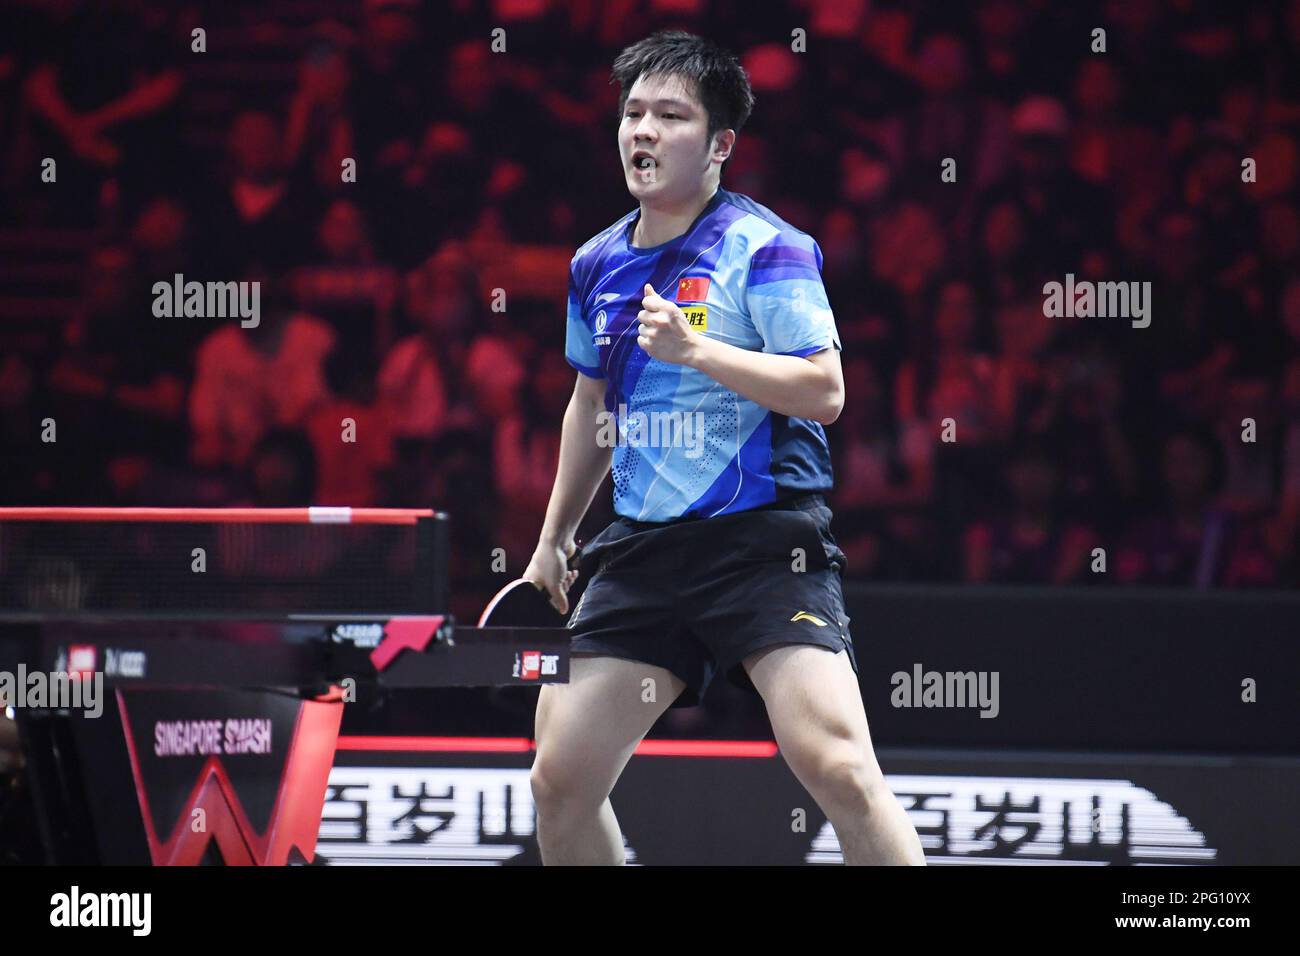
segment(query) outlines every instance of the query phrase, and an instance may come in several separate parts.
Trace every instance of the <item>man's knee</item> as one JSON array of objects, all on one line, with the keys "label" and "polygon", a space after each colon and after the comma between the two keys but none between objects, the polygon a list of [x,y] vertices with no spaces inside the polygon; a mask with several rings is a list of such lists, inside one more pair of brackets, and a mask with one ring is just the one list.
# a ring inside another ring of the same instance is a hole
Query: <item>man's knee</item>
[{"label": "man's knee", "polygon": [[539,813],[559,812],[565,809],[599,805],[607,795],[590,770],[575,762],[557,758],[544,757],[540,752],[530,772],[530,783],[534,804]]},{"label": "man's knee", "polygon": [[868,813],[878,809],[882,801],[893,797],[874,759],[862,749],[844,745],[831,746],[810,760],[811,766],[807,774],[810,779],[810,789],[816,790],[819,800],[845,810],[861,813]]}]

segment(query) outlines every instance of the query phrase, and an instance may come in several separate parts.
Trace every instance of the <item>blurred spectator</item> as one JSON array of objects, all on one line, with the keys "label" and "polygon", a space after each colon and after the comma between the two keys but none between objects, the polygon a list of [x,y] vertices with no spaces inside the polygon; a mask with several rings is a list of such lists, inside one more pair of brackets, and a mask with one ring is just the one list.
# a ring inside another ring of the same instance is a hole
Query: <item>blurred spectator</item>
[{"label": "blurred spectator", "polygon": [[505,335],[485,334],[475,339],[466,357],[465,379],[469,402],[458,407],[460,413],[480,422],[487,423],[499,420],[513,413],[521,399],[520,391],[527,379],[528,372],[517,347]]},{"label": "blurred spectator", "polygon": [[[960,37],[945,32],[925,38],[911,70],[922,94],[904,135],[908,153],[907,167],[913,172],[915,194],[925,197],[926,205],[966,233],[970,229],[966,220],[974,214],[974,202],[995,179],[1005,166],[1008,149],[1008,110],[979,96],[971,84],[968,47]],[[959,181],[968,185],[962,190],[953,189],[936,174],[942,162],[951,159],[957,161]]]},{"label": "blurred spectator", "polygon": [[103,245],[91,252],[83,302],[64,329],[61,352],[49,369],[48,380],[55,419],[71,455],[75,449],[77,465],[68,462],[66,479],[78,480],[79,471],[107,480],[109,463],[121,457],[147,456],[160,461],[176,461],[184,444],[183,417],[185,382],[189,377],[186,335],[180,328],[186,319],[159,319],[151,315],[129,249],[119,245]]},{"label": "blurred spectator", "polygon": [[840,508],[916,505],[928,502],[932,491],[933,435],[937,430],[930,422],[914,415],[897,415],[891,406],[889,389],[871,362],[861,355],[846,359],[844,367],[846,393],[851,392],[855,397],[853,403],[847,403],[837,423],[835,451],[837,458],[836,471],[851,478],[836,497]]},{"label": "blurred spectator", "polygon": [[1068,514],[1108,529],[1121,520],[1123,509],[1132,504],[1139,493],[1140,468],[1133,440],[1124,420],[1122,402],[1125,387],[1122,366],[1106,350],[1100,333],[1093,334],[1046,360],[1048,390],[1039,424],[1045,434],[1068,436],[1058,447],[1062,479],[1062,503]]},{"label": "blurred spectator", "polygon": [[1029,230],[1047,258],[1043,265],[1061,278],[1083,260],[1086,253],[1109,244],[1113,209],[1105,193],[1074,173],[1069,167],[1066,146],[1071,124],[1064,105],[1053,97],[1033,96],[1020,101],[1011,115],[1012,168],[1001,180],[991,186],[983,202],[984,208],[1011,200],[1025,213]]},{"label": "blurred spectator", "polygon": [[[1225,476],[1221,503],[1226,509],[1242,514],[1260,514],[1276,499],[1276,462],[1272,447],[1278,424],[1276,414],[1278,398],[1265,379],[1234,378],[1227,383],[1222,407],[1213,426],[1224,455]],[[1246,422],[1253,422],[1254,441],[1245,441]]]},{"label": "blurred spectator", "polygon": [[1060,370],[1044,360],[1055,333],[1057,320],[1045,316],[1040,298],[1000,306],[993,312],[999,352],[995,360],[991,416],[1001,434],[1007,437],[1042,434],[1050,425],[1053,408],[1053,394],[1061,387]]},{"label": "blurred spectator", "polygon": [[[298,81],[288,108],[283,147],[284,167],[311,176],[315,185],[324,193],[337,192],[343,183],[343,161],[347,158],[358,160],[354,127],[347,99],[351,77],[346,55],[352,39],[350,32],[336,23],[319,24],[298,69]],[[364,158],[363,168],[371,168],[368,153]]]},{"label": "blurred spectator", "polygon": [[1204,230],[1217,239],[1204,247],[1205,265],[1218,283],[1228,286],[1235,282],[1232,273],[1241,271],[1243,258],[1253,253],[1252,237],[1257,234],[1256,209],[1247,201],[1241,177],[1241,159],[1244,145],[1235,139],[1231,130],[1216,124],[1206,124],[1186,160],[1186,171],[1183,178],[1183,199],[1189,210],[1196,214]]},{"label": "blurred spectator", "polygon": [[1008,200],[988,207],[978,225],[977,248],[974,254],[978,287],[983,301],[996,309],[1037,293],[1035,285],[1040,273],[1030,241],[1025,211],[1013,201]]},{"label": "blurred spectator", "polygon": [[295,270],[291,279],[295,300],[300,308],[320,317],[331,325],[354,362],[361,364],[373,376],[378,360],[376,352],[386,351],[393,341],[393,310],[397,296],[398,276],[392,267],[377,260],[363,213],[354,203],[340,198],[331,202],[321,220],[316,236],[317,260]]},{"label": "blurred spectator", "polygon": [[15,352],[0,351],[0,499],[13,505],[36,504],[37,488],[49,492],[55,478],[50,460],[42,461],[41,450],[53,451],[58,448],[41,444],[39,430],[33,425],[37,418],[33,411],[47,403],[35,401],[35,393],[39,385],[36,372],[27,358]]},{"label": "blurred spectator", "polygon": [[1038,45],[1030,38],[1029,29],[1033,14],[1030,8],[1013,0],[979,0],[974,18],[978,36],[976,61],[978,67],[979,85],[984,92],[1005,101],[1026,90],[1026,74],[1038,75],[1026,61]]},{"label": "blurred spectator", "polygon": [[1004,477],[1010,505],[989,521],[968,526],[965,538],[965,580],[976,583],[1056,584],[1084,583],[1089,573],[1090,552],[1097,541],[1095,533],[1083,524],[1067,522],[1059,506],[1060,470],[1054,454],[1039,443],[1015,451],[1005,464]]},{"label": "blurred spectator", "polygon": [[250,480],[250,505],[257,507],[302,507],[314,504],[317,485],[317,461],[311,443],[304,432],[296,429],[273,428],[260,438],[250,458],[248,472]]},{"label": "blurred spectator", "polygon": [[872,268],[878,277],[894,286],[903,297],[918,297],[937,274],[947,254],[945,239],[933,214],[919,203],[906,203],[895,210],[883,213],[874,220],[871,227],[872,251]]},{"label": "blurred spectator", "polygon": [[261,319],[257,328],[243,328],[237,320],[227,320],[204,339],[198,350],[194,386],[190,396],[189,415],[192,432],[191,459],[199,467],[244,466],[259,440],[273,426],[303,426],[312,412],[328,398],[323,365],[337,337],[327,325],[309,314],[292,311],[284,297],[283,278],[255,280],[261,282]]},{"label": "blurred spectator", "polygon": [[1183,421],[1208,421],[1220,406],[1228,372],[1234,359],[1229,327],[1233,310],[1227,295],[1204,280],[1206,234],[1200,223],[1186,210],[1171,210],[1158,221],[1154,261],[1157,270],[1151,294],[1159,312],[1139,342],[1147,351],[1149,365],[1159,385],[1161,399],[1171,405]]},{"label": "blurred spectator", "polygon": [[977,308],[973,288],[966,282],[949,281],[940,288],[935,311],[933,341],[918,350],[918,358],[906,360],[899,369],[897,387],[897,413],[903,422],[921,421],[936,429],[944,418],[952,418],[958,425],[960,443],[975,445],[985,444],[995,437],[998,425],[988,401],[993,386],[994,366],[990,356],[976,348]]},{"label": "blurred spectator", "polygon": [[[184,274],[191,265],[194,239],[189,212],[183,204],[170,197],[158,196],[147,201],[140,210],[131,229],[130,242],[140,275],[151,281],[170,281],[176,273]],[[193,350],[190,342],[187,351]]]},{"label": "blurred spectator", "polygon": [[1160,515],[1140,520],[1122,546],[1115,562],[1115,578],[1122,583],[1209,588],[1230,577],[1236,585],[1270,583],[1274,571],[1260,541],[1248,524],[1237,521],[1217,503],[1224,481],[1225,464],[1222,447],[1207,430],[1183,429],[1169,436],[1164,444],[1161,463],[1164,491]]},{"label": "blurred spectator", "polygon": [[1262,266],[1261,290],[1269,302],[1277,301],[1285,283],[1292,277],[1300,274],[1300,214],[1295,203],[1277,201],[1264,206],[1260,213],[1260,227]]},{"label": "blurred spectator", "polygon": [[1155,129],[1133,122],[1127,118],[1124,83],[1114,62],[1102,57],[1091,57],[1081,62],[1075,75],[1072,96],[1077,118],[1071,131],[1070,160],[1072,170],[1088,183],[1113,189],[1122,202],[1136,194],[1159,194],[1164,188],[1168,171],[1159,160],[1161,153],[1160,137]]},{"label": "blurred spectator", "polygon": [[905,577],[927,564],[925,532],[933,531],[924,516],[934,494],[933,463],[936,430],[917,418],[902,419],[895,413],[891,390],[873,363],[860,354],[846,358],[844,368],[846,394],[852,394],[830,435],[838,486],[835,498],[836,534],[854,576],[874,578]]},{"label": "blurred spectator", "polygon": [[392,439],[388,417],[376,399],[375,379],[369,367],[359,360],[341,343],[336,342],[326,362],[325,371],[329,395],[308,417],[305,428],[313,447],[317,463],[318,483],[314,503],[356,507],[373,506],[381,504],[383,471],[393,463]]},{"label": "blurred spectator", "polygon": [[[351,118],[354,129],[353,139],[361,149],[359,160],[368,171],[390,175],[415,146],[412,135],[423,129],[431,114],[428,90],[436,80],[426,46],[421,45],[421,28],[417,16],[420,4],[417,0],[363,0],[359,41],[354,51],[351,81],[346,86],[346,116]],[[318,47],[309,53],[309,60],[323,57],[325,53]],[[373,109],[372,104],[384,103],[384,109]]]},{"label": "blurred spectator", "polygon": [[[468,130],[455,123],[439,119],[412,133],[414,148],[395,150],[397,167],[366,193],[372,221],[384,224],[376,239],[384,258],[402,268],[414,267],[430,247],[447,240],[461,239],[482,210],[481,197],[489,172],[483,157],[476,151]],[[456,189],[446,189],[448,183],[458,184]]]},{"label": "blurred spectator", "polygon": [[[491,436],[470,428],[451,428],[432,441],[399,441],[395,447],[396,462],[393,470],[393,500],[446,510],[452,515],[451,530],[453,561],[449,572],[454,613],[466,619],[476,619],[492,593],[509,580],[493,569],[494,550],[502,545],[495,537],[501,512],[493,488]],[[522,564],[507,567],[510,574],[522,573]]]},{"label": "blurred spectator", "polygon": [[564,413],[573,390],[574,372],[559,352],[549,350],[541,353],[537,366],[524,388],[521,398],[500,420],[494,436],[494,465],[496,490],[502,507],[498,539],[508,554],[526,562],[536,544],[536,533],[524,529],[541,528],[556,472]]},{"label": "blurred spectator", "polygon": [[310,207],[302,193],[301,181],[287,177],[281,150],[280,128],[270,113],[249,111],[235,116],[227,138],[227,164],[214,201],[207,210],[206,246],[216,254],[212,260],[217,276],[227,281],[254,265],[280,272],[298,261],[306,247]]},{"label": "blurred spectator", "polygon": [[185,78],[180,66],[184,31],[176,29],[177,11],[165,5],[138,5],[122,0],[73,0],[49,5],[42,27],[49,33],[39,45],[51,55],[37,60],[24,85],[26,105],[60,144],[47,146],[43,155],[59,155],[61,188],[56,193],[73,221],[87,221],[99,198],[99,186],[110,177],[123,176],[131,188],[157,187],[159,183],[175,183],[184,163],[184,152],[174,137],[178,116],[177,103]]},{"label": "blurred spectator", "polygon": [[379,396],[384,405],[395,438],[429,439],[443,429],[449,406],[449,394],[459,394],[459,379],[452,370],[462,367],[475,309],[476,279],[468,256],[460,245],[445,245],[419,268],[405,276],[405,310],[418,331],[398,342],[384,359],[378,377]]}]

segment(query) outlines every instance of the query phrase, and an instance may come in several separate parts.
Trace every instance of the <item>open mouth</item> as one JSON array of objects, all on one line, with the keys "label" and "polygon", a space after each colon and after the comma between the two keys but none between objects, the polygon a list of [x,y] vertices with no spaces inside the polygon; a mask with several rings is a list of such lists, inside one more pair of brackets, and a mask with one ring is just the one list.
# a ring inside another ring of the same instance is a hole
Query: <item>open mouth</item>
[{"label": "open mouth", "polygon": [[646,171],[658,169],[658,164],[656,159],[648,154],[642,153],[635,153],[632,158],[632,164],[633,168],[639,171]]}]

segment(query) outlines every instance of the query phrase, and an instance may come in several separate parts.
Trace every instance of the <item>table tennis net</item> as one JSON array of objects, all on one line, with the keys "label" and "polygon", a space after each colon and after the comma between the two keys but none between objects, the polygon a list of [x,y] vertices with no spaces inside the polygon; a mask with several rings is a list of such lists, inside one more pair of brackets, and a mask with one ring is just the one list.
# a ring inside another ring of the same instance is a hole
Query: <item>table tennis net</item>
[{"label": "table tennis net", "polygon": [[170,515],[165,520],[125,519],[104,509],[98,517],[14,519],[0,509],[0,609],[23,612],[248,613],[394,614],[439,612],[445,602],[445,519],[431,512],[405,523],[330,522],[267,520],[248,512],[238,520],[214,512]]}]

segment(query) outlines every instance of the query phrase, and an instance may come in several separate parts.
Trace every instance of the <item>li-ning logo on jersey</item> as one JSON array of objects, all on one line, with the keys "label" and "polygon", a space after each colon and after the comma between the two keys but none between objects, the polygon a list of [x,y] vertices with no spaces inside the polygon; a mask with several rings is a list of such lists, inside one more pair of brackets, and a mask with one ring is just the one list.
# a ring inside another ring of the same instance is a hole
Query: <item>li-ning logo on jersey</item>
[{"label": "li-ning logo on jersey", "polygon": [[593,337],[593,344],[597,346],[606,345],[610,344],[611,337],[605,333],[608,323],[608,317],[606,311],[603,309],[597,312],[595,319],[595,331],[596,333]]},{"label": "li-ning logo on jersey", "polygon": [[802,620],[806,620],[811,622],[818,627],[824,627],[828,626],[826,622],[818,617],[806,611],[799,611],[789,620],[792,622],[797,622]]}]

